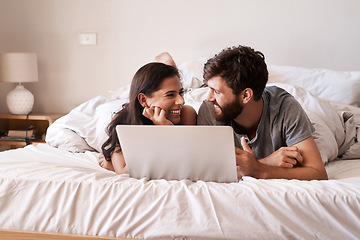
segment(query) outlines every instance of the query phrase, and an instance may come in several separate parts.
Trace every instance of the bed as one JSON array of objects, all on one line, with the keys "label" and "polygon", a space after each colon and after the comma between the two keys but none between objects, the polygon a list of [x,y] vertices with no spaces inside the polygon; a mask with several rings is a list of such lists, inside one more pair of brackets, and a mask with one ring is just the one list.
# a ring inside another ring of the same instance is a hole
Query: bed
[{"label": "bed", "polygon": [[[16,240],[24,234],[31,236],[65,237],[93,238],[160,239],[360,239],[360,144],[358,140],[360,135],[360,72],[342,72],[325,69],[310,69],[288,66],[269,66],[269,85],[277,85],[285,89],[295,96],[308,114],[316,130],[314,135],[329,177],[327,181],[307,181],[276,179],[267,180],[244,177],[242,181],[234,183],[192,182],[188,180],[175,181],[134,179],[125,174],[117,175],[98,166],[97,160],[101,144],[106,137],[105,128],[113,115],[126,101],[129,85],[113,91],[109,97],[98,96],[78,106],[49,127],[46,138],[47,144],[30,145],[24,148],[0,152],[0,235]],[[206,57],[180,64],[186,102],[197,110],[207,93],[207,88],[202,86],[202,65]]]}]

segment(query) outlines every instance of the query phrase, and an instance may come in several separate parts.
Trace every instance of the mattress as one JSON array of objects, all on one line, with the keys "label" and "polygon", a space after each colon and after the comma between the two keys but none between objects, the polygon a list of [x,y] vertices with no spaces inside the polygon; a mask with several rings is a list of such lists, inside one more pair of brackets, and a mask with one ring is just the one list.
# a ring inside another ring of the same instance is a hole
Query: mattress
[{"label": "mattress", "polygon": [[101,168],[97,164],[98,152],[73,153],[55,148],[46,143],[0,153],[0,228],[63,233],[136,238],[185,239],[359,239],[360,232],[360,159],[332,161],[325,166],[330,180],[324,181],[306,181],[277,179],[271,180],[263,180],[246,177],[241,181],[234,183],[193,182],[186,180],[176,181],[133,179],[126,174],[119,175]]}]

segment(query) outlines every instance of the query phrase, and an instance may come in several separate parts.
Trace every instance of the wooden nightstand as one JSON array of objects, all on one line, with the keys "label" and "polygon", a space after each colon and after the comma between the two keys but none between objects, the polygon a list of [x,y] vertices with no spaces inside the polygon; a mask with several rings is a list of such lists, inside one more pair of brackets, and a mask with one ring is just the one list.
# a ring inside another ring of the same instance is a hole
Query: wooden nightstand
[{"label": "wooden nightstand", "polygon": [[[57,119],[64,114],[29,114],[27,126],[34,126],[36,129],[36,139],[31,139],[30,142],[32,144],[44,143],[46,131],[49,126]],[[11,130],[25,129],[26,123],[27,115],[0,114],[0,130],[6,133]],[[9,145],[12,147],[18,146],[16,147],[26,146],[25,140],[0,140],[0,145]]]}]

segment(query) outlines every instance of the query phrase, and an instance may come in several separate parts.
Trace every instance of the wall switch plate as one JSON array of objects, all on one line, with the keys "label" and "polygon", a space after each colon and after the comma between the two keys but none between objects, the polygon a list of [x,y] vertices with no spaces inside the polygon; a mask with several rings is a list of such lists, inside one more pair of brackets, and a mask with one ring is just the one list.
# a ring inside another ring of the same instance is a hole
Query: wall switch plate
[{"label": "wall switch plate", "polygon": [[79,44],[82,45],[96,45],[97,43],[97,33],[79,33]]}]

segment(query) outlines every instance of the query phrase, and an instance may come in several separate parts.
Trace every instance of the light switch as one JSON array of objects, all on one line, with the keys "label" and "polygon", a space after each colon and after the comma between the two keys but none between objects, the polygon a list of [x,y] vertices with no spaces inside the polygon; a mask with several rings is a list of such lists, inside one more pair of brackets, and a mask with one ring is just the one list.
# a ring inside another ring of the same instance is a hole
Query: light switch
[{"label": "light switch", "polygon": [[96,45],[97,43],[97,33],[79,33],[79,44],[82,45]]}]

